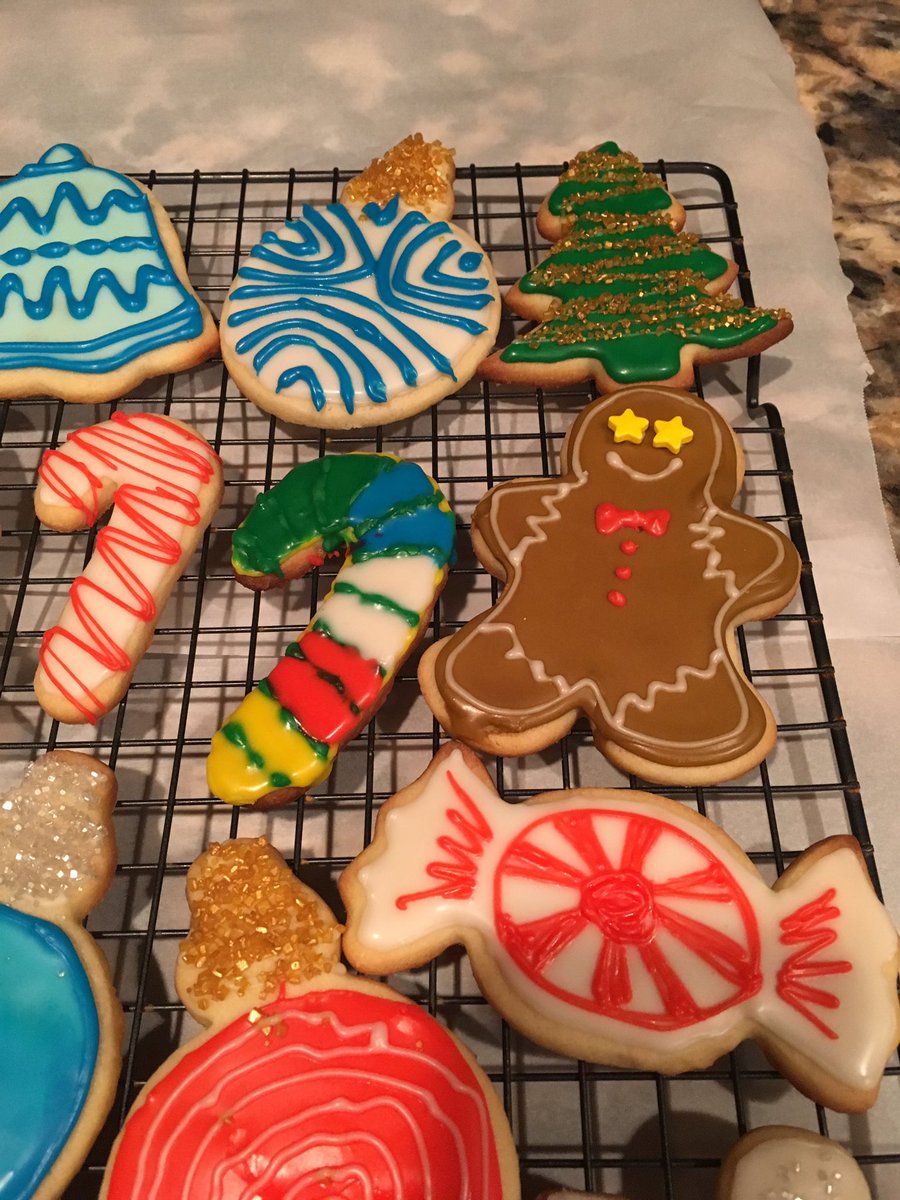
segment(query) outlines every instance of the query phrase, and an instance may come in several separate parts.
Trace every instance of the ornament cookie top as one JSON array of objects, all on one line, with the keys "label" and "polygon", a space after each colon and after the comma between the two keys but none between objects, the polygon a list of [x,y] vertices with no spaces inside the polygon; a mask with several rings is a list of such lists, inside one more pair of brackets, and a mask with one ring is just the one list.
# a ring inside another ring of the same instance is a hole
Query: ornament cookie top
[{"label": "ornament cookie top", "polygon": [[178,237],[163,207],[145,187],[115,171],[95,166],[82,149],[59,143],[0,186],[0,396],[10,398],[47,394],[66,400],[97,403],[119,397],[149,377],[185,369],[208,358],[217,348],[219,338],[210,314],[192,290]]},{"label": "ornament cookie top", "polygon": [[518,1167],[510,1130],[492,1086],[468,1051],[420,1006],[383,986],[347,976],[338,964],[340,927],[319,897],[299,881],[265,840],[240,839],[213,847],[192,866],[187,883],[193,918],[175,978],[179,993],[194,1014],[212,1027],[171,1056],[140,1094],[112,1151],[101,1194],[109,1200],[224,1200],[225,1196],[258,1198],[364,1196],[369,1200],[446,1196],[458,1200],[519,1200]]},{"label": "ornament cookie top", "polygon": [[563,445],[561,478],[517,480],[494,487],[476,507],[472,525],[473,544],[480,561],[506,584],[496,605],[426,651],[418,670],[425,698],[445,728],[465,742],[491,753],[515,755],[540,751],[567,733],[581,711],[589,717],[598,748],[620,768],[657,783],[701,784],[735,778],[763,759],[775,741],[772,715],[743,672],[733,635],[736,624],[777,613],[793,596],[799,579],[800,557],[784,534],[732,507],[743,473],[741,454],[731,428],[715,410],[693,395],[671,389],[646,387],[621,391],[588,406],[570,429]]},{"label": "ornament cookie top", "polygon": [[260,407],[296,424],[348,428],[380,424],[409,417],[462,387],[494,344],[500,318],[499,295],[491,266],[482,248],[448,218],[453,214],[453,152],[416,134],[404,140],[345,186],[340,202],[321,208],[304,205],[298,218],[266,233],[242,263],[223,307],[221,330],[223,359],[240,390]]},{"label": "ornament cookie top", "polygon": [[745,307],[738,298],[722,294],[737,276],[737,265],[714,252],[693,234],[680,232],[686,215],[658,176],[644,172],[638,159],[609,141],[591,151],[579,153],[540,208],[537,224],[541,234],[557,243],[546,258],[507,293],[506,304],[520,316],[542,322],[484,361],[478,374],[497,381],[559,388],[592,378],[602,392],[645,381],[690,386],[695,363],[724,361],[757,353],[785,337],[793,327],[786,311]]}]

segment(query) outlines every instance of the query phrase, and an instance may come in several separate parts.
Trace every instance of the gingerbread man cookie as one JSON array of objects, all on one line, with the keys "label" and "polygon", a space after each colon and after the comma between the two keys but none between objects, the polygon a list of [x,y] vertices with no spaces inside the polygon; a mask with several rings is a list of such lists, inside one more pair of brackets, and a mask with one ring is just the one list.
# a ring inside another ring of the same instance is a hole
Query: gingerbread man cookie
[{"label": "gingerbread man cookie", "polygon": [[100,1130],[113,1101],[119,1072],[122,1017],[106,958],[81,923],[108,890],[117,858],[110,815],[117,796],[115,774],[92,756],[58,749],[41,756],[28,768],[21,783],[0,797],[0,1076],[0,1194],[7,1200],[56,1200],[79,1168]]},{"label": "gingerbread man cookie", "polygon": [[722,295],[737,275],[737,265],[714,252],[695,235],[681,231],[685,209],[671,197],[658,176],[645,172],[636,157],[610,142],[576,156],[538,212],[539,231],[555,243],[548,256],[505,295],[506,304],[518,315],[541,323],[486,359],[479,368],[479,375],[502,382],[562,388],[592,377],[600,391],[648,381],[690,386],[695,363],[723,361],[756,353],[787,336],[793,327],[788,312],[747,307],[737,297]]},{"label": "gingerbread man cookie", "polygon": [[742,455],[730,427],[715,410],[693,395],[670,389],[646,387],[619,392],[590,405],[575,422],[563,443],[561,478],[512,481],[493,488],[476,507],[472,527],[473,545],[484,566],[506,584],[496,605],[426,652],[418,669],[423,693],[440,721],[455,736],[490,753],[517,755],[544,749],[569,731],[581,711],[590,719],[598,748],[620,768],[659,783],[703,784],[735,778],[762,760],[775,742],[775,720],[740,668],[733,629],[740,623],[773,615],[790,602],[799,581],[800,557],[781,532],[731,507],[742,480]]},{"label": "gingerbread man cookie", "polygon": [[299,882],[265,840],[240,839],[213,847],[191,867],[187,883],[193,918],[176,974],[177,990],[191,1012],[211,1028],[177,1051],[150,1080],[138,1097],[113,1150],[100,1195],[108,1200],[282,1200],[287,1197],[365,1197],[369,1200],[432,1197],[436,1200],[519,1200],[518,1166],[509,1126],[492,1086],[467,1050],[421,1007],[385,986],[347,976],[339,964],[340,928],[320,898]]},{"label": "gingerbread man cookie", "polygon": [[289,422],[320,427],[351,428],[381,424],[411,416],[461,388],[493,346],[502,310],[493,271],[483,249],[462,229],[452,223],[454,170],[452,151],[417,134],[400,143],[346,185],[340,201],[323,208],[305,204],[296,219],[264,234],[242,263],[226,298],[221,321],[222,354],[230,375],[249,400]]},{"label": "gingerbread man cookie", "polygon": [[503,801],[476,756],[452,743],[440,751],[424,775],[381,808],[374,841],[345,871],[339,883],[348,913],[344,949],[349,962],[367,973],[386,974],[425,964],[451,944],[465,944],[480,989],[509,1022],[542,1046],[589,1061],[672,1074],[708,1066],[746,1037],[754,1037],[781,1072],[809,1097],[839,1110],[862,1111],[873,1104],[900,1029],[896,976],[900,948],[894,925],[872,889],[859,845],[852,837],[830,837],[809,849],[770,887],[739,847],[709,820],[672,799],[629,790],[579,789],[551,792],[514,806]]}]

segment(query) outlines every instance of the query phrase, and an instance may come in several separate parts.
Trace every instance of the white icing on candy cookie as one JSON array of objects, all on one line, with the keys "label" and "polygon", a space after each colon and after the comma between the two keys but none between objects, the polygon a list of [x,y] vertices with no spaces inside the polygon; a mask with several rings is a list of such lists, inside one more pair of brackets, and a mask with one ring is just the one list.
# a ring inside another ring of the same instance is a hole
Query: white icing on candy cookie
[{"label": "white icing on candy cookie", "polygon": [[851,1112],[873,1104],[887,1058],[894,1051],[900,1019],[895,984],[898,943],[894,926],[872,890],[858,846],[851,838],[829,838],[801,856],[771,890],[746,856],[711,822],[675,802],[638,792],[586,789],[547,794],[521,806],[504,803],[475,756],[453,743],[441,752],[421,779],[387,803],[380,813],[375,841],[345,872],[340,885],[349,913],[344,953],[363,972],[383,974],[423,964],[452,943],[465,943],[484,993],[509,1020],[541,1044],[588,1060],[672,1073],[707,1065],[747,1036],[755,1036],[774,1063],[808,1095]]},{"label": "white icing on candy cookie", "polygon": [[871,1194],[863,1173],[855,1159],[837,1143],[809,1131],[783,1126],[759,1128],[741,1139],[728,1155],[723,1165],[716,1200],[870,1200]]},{"label": "white icing on candy cookie", "polygon": [[[223,307],[221,331],[223,357],[235,382],[253,402],[291,422],[319,426],[352,427],[378,424],[416,413],[463,386],[492,345],[499,325],[500,301],[492,269],[481,247],[459,227],[433,217],[434,210],[451,213],[452,192],[426,152],[431,148],[420,140],[402,169],[391,172],[392,183],[351,181],[344,200],[321,209],[305,204],[297,218],[265,234],[242,263]],[[412,184],[430,172],[440,182],[442,203],[421,195]]]}]

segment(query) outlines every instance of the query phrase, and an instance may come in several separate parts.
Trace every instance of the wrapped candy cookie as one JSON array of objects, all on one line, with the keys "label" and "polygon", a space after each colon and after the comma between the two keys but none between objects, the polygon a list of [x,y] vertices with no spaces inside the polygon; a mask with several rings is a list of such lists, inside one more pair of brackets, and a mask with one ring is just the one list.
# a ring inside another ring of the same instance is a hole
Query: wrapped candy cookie
[{"label": "wrapped candy cookie", "polygon": [[427,1196],[437,1200],[519,1200],[518,1166],[509,1126],[493,1088],[468,1051],[419,1006],[386,987],[347,976],[339,963],[341,929],[322,900],[300,882],[265,840],[239,839],[213,846],[194,863],[187,877],[192,929],[182,947],[176,978],[179,994],[191,1013],[210,1028],[173,1054],[142,1090],[113,1149],[100,1194],[107,1200],[280,1200],[289,1196],[364,1196],[369,1200]]},{"label": "wrapped candy cookie", "polygon": [[775,1066],[804,1094],[839,1111],[863,1111],[873,1104],[900,1030],[897,984],[898,933],[871,886],[859,845],[852,837],[829,837],[799,856],[771,888],[735,842],[713,823],[679,802],[641,792],[584,788],[548,793],[515,806],[503,802],[477,757],[456,743],[441,749],[424,775],[381,807],[373,843],[346,869],[339,883],[348,913],[344,949],[349,962],[366,973],[385,974],[426,964],[450,944],[465,944],[479,988],[503,1016],[533,1040],[561,1053],[599,1063],[673,1074],[706,1067],[747,1037],[755,1039]]}]

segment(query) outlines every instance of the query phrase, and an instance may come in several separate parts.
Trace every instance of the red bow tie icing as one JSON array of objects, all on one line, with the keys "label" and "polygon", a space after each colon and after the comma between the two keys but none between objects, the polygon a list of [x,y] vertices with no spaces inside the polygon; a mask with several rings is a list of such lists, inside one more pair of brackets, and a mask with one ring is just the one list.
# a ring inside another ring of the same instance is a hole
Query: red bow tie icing
[{"label": "red bow tie icing", "polygon": [[604,503],[597,507],[595,515],[596,528],[600,534],[609,535],[624,528],[628,528],[645,532],[655,537],[662,537],[666,532],[671,516],[669,511],[664,509],[644,511],[624,510],[610,503]]},{"label": "red bow tie icing", "polygon": [[837,1108],[851,1094],[851,1108],[871,1104],[898,1029],[897,997],[886,972],[897,954],[897,934],[871,888],[856,842],[838,837],[811,849],[771,890],[750,862],[713,824],[673,801],[632,791],[572,791],[514,807],[502,802],[475,757],[452,745],[437,758],[423,778],[383,808],[375,843],[347,871],[341,885],[350,916],[344,951],[358,969],[379,974],[419,964],[457,939],[466,942],[478,979],[494,1004],[536,1041],[595,1061],[645,1065],[666,1073],[709,1064],[755,1027],[763,1047],[788,1077],[808,1078],[798,1063],[815,1066],[820,1083],[815,1097]]}]

